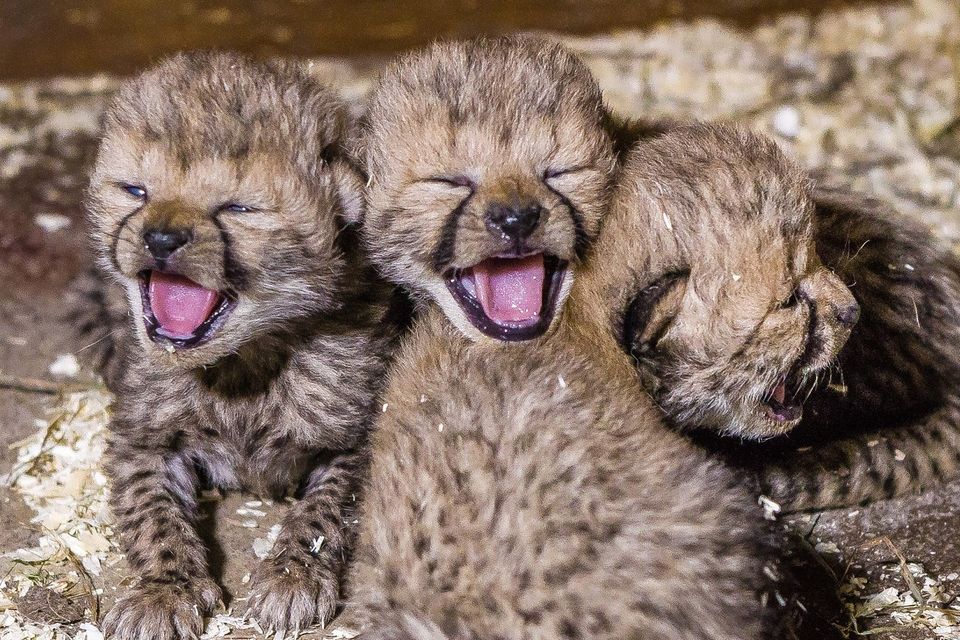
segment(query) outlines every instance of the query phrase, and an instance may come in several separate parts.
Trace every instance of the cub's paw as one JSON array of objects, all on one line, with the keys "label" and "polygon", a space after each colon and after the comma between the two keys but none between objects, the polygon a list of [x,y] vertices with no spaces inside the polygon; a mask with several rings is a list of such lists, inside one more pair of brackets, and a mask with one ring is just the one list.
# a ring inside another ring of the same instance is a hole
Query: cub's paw
[{"label": "cub's paw", "polygon": [[300,631],[315,623],[324,625],[334,617],[338,601],[339,581],[337,576],[316,566],[307,566],[289,557],[282,556],[278,558],[269,558],[261,562],[251,579],[248,615],[256,619],[262,628],[274,631]]},{"label": "cub's paw", "polygon": [[793,511],[804,508],[806,496],[798,490],[798,479],[802,477],[794,470],[789,467],[772,466],[762,470],[759,476],[759,485],[760,493],[773,501],[783,509]]},{"label": "cub's paw", "polygon": [[203,615],[211,611],[221,597],[220,588],[210,580],[200,580],[191,585],[161,583],[145,581],[129,590],[122,598],[117,601],[104,620],[105,637],[117,640],[186,640],[198,638],[203,630]]}]

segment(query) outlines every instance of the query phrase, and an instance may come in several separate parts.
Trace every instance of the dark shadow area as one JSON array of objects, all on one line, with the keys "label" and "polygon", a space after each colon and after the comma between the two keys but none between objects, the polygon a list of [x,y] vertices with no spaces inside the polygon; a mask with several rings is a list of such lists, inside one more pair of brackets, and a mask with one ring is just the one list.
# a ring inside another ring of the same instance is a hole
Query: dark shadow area
[{"label": "dark shadow area", "polygon": [[[225,564],[226,558],[224,550],[217,537],[219,519],[218,512],[223,502],[220,498],[214,499],[204,499],[199,503],[200,513],[200,518],[197,524],[197,530],[207,549],[208,560],[212,577],[219,585],[224,585]],[[235,595],[224,588],[223,599],[225,605],[229,606]]]}]

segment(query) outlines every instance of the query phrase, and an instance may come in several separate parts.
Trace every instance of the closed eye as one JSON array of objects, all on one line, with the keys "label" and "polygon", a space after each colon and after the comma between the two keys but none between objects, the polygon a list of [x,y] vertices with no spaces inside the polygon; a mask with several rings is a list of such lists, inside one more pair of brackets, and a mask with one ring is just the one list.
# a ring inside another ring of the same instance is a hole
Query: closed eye
[{"label": "closed eye", "polygon": [[575,166],[557,169],[548,169],[543,172],[543,180],[548,180],[559,177],[580,172],[590,168],[585,165]]},{"label": "closed eye", "polygon": [[793,307],[797,303],[799,299],[798,290],[794,288],[789,295],[777,304],[776,309],[785,309]]},{"label": "closed eye", "polygon": [[432,176],[423,180],[423,182],[448,185],[459,188],[465,187],[471,189],[471,191],[475,190],[476,186],[474,182],[468,177],[459,175],[453,176]]}]

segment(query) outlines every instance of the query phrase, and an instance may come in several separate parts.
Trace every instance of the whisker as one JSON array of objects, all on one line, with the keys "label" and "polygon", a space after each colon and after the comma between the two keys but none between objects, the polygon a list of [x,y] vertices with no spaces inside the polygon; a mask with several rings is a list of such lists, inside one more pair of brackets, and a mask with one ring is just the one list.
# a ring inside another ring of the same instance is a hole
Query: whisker
[{"label": "whisker", "polygon": [[100,343],[116,334],[119,331],[115,329],[108,332],[93,342],[77,350],[76,353],[80,353]]},{"label": "whisker", "polygon": [[810,397],[819,385],[820,375],[819,370],[814,377],[815,381],[810,387],[803,401],[805,404],[809,399]]},{"label": "whisker", "polygon": [[864,241],[858,249],[854,254],[847,257],[845,261],[848,264],[854,260],[862,251],[870,241],[869,239]]}]

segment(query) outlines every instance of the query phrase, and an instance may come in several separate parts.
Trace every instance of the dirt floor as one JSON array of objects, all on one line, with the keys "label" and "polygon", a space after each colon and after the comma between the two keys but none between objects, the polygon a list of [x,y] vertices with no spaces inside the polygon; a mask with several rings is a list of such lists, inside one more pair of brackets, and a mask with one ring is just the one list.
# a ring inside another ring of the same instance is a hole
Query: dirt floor
[{"label": "dirt floor", "polygon": [[[842,182],[882,198],[931,225],[946,242],[960,247],[960,16],[953,0],[920,0],[908,5],[829,11],[814,19],[789,14],[747,29],[709,20],[564,40],[585,58],[604,86],[610,105],[633,115],[736,119],[769,133],[826,180]],[[108,75],[0,84],[0,374],[37,387],[91,381],[88,345],[76,339],[68,317],[68,285],[89,261],[82,221],[83,178],[94,149],[98,118],[117,81]],[[814,639],[848,636],[870,629],[875,637],[894,639],[960,637],[960,626],[937,616],[936,607],[911,605],[912,583],[923,601],[949,602],[960,590],[960,487],[959,483],[922,495],[854,509],[781,519],[789,570],[799,583],[770,596],[799,621],[797,636]],[[237,596],[243,595],[243,578],[254,558],[253,543],[277,521],[278,509],[262,505],[263,516],[244,511],[251,496],[232,496],[224,503],[211,503],[211,534],[225,585]],[[49,394],[12,390],[8,377],[0,388],[0,474],[9,473],[17,452],[7,447],[38,431],[35,422],[57,399]],[[32,512],[12,489],[1,487],[0,500],[0,551],[30,546],[38,538]],[[316,59],[312,70],[339,86],[350,99],[359,99],[371,85],[378,60]],[[49,367],[66,353],[76,355],[81,366],[76,376],[57,377]],[[104,607],[122,580],[122,565],[103,572]],[[0,576],[11,564],[0,560]]]}]

